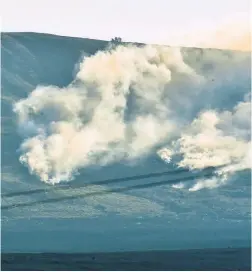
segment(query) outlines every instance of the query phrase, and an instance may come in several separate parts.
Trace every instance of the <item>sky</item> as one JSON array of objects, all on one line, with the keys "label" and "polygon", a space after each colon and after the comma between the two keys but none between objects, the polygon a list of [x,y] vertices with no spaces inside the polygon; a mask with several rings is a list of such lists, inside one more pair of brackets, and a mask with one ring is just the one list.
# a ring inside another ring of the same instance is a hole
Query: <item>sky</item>
[{"label": "sky", "polygon": [[119,36],[125,41],[132,41],[149,43],[164,44],[179,46],[190,46],[223,48],[243,50],[250,50],[251,8],[252,0],[34,0],[1,0],[0,8],[1,20],[1,29],[5,32],[36,32],[49,33],[67,36],[93,38],[109,40],[115,36]]}]

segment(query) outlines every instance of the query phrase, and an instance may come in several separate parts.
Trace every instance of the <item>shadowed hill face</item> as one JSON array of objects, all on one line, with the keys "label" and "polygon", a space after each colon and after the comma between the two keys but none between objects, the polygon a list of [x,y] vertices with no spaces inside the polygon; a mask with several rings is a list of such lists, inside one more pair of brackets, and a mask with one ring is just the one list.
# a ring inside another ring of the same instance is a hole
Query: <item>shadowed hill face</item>
[{"label": "shadowed hill face", "polygon": [[[92,99],[81,105],[83,99],[81,87],[76,86],[71,91],[71,81],[76,80],[88,85],[97,84],[91,91],[95,93],[94,89],[98,88],[104,98],[108,97],[122,91],[126,93],[118,101],[118,106],[105,103],[103,110],[114,106],[116,111],[121,112],[125,99],[127,103],[123,121],[131,121],[138,116],[140,121],[131,125],[140,133],[142,128],[139,127],[147,123],[144,129],[154,130],[160,126],[154,123],[157,115],[166,117],[158,117],[159,123],[168,119],[177,122],[176,126],[193,118],[201,111],[211,109],[220,111],[233,109],[238,102],[243,100],[250,82],[250,58],[248,53],[207,49],[183,48],[179,51],[160,46],[151,48],[121,47],[111,52],[102,53],[103,49],[108,49],[108,42],[95,40],[61,37],[46,34],[24,33],[2,33],[2,113],[4,128],[3,137],[9,144],[4,147],[4,162],[12,159],[11,153],[6,146],[12,146],[13,151],[18,149],[19,136],[15,137],[7,137],[8,131],[17,132],[16,117],[13,113],[13,105],[21,99],[25,99],[34,93],[33,91],[39,85],[49,86],[47,90],[51,97],[47,102],[40,99],[46,99],[47,93],[36,102],[43,108],[43,103],[49,103],[36,119],[44,125],[47,120],[51,120],[55,114],[62,115],[61,108],[70,107],[64,114],[73,116],[80,113],[74,111],[76,106],[83,108],[95,108],[100,102],[93,105]],[[157,142],[168,133],[160,128],[160,134],[151,136]],[[28,99],[27,103],[21,111],[33,110]],[[82,62],[83,58],[92,55],[99,51],[99,53]],[[143,115],[153,114],[150,118],[141,119]],[[123,125],[114,122],[114,125],[120,129]],[[101,112],[96,119],[99,121],[104,113]],[[67,99],[73,99],[73,104],[67,103]],[[69,89],[70,91],[66,93],[69,97],[64,96],[64,91]],[[145,99],[138,105],[140,96]],[[196,83],[203,78],[206,83]],[[112,111],[111,119],[117,118]],[[160,104],[156,109],[152,103]],[[155,52],[155,58],[149,56]],[[81,117],[87,112],[80,112]],[[143,140],[136,142],[138,146]],[[91,109],[88,115],[93,114]],[[166,122],[167,128],[171,125]],[[28,125],[35,120],[30,120]],[[50,99],[56,100],[51,103]],[[130,90],[135,88],[140,90]]]},{"label": "shadowed hill face", "polygon": [[[166,164],[155,153],[129,165],[121,161],[106,165],[94,165],[80,169],[80,174],[63,189],[59,186],[57,190],[40,181],[35,175],[30,175],[29,170],[19,162],[21,137],[18,133],[17,117],[13,111],[13,105],[21,99],[26,99],[38,85],[55,85],[55,108],[46,107],[53,113],[59,109],[58,103],[61,99],[57,92],[70,84],[76,77],[83,57],[92,55],[108,46],[108,42],[103,41],[53,36],[53,35],[30,33],[3,33],[1,42],[2,52],[2,193],[15,196],[3,199],[3,205],[11,208],[3,211],[6,248],[22,248],[15,244],[16,236],[8,240],[11,231],[19,231],[19,226],[25,233],[21,240],[26,239],[31,229],[38,240],[38,248],[30,239],[27,246],[31,251],[35,247],[39,250],[39,231],[47,230],[43,245],[44,250],[50,247],[58,249],[57,241],[64,240],[61,235],[68,235],[68,229],[73,227],[81,233],[95,229],[90,239],[86,234],[81,239],[88,240],[95,250],[106,247],[100,241],[97,247],[95,243],[97,233],[101,236],[104,232],[108,233],[105,240],[109,241],[115,231],[123,244],[128,238],[123,237],[133,237],[127,244],[128,249],[134,249],[134,239],[139,235],[143,247],[154,244],[157,249],[160,241],[163,249],[169,247],[168,236],[174,247],[185,244],[193,246],[196,237],[200,246],[211,243],[209,239],[200,239],[195,226],[200,226],[206,238],[210,230],[214,242],[211,245],[220,246],[224,239],[227,246],[231,237],[235,237],[233,244],[243,244],[244,240],[248,240],[250,196],[248,173],[236,174],[227,187],[200,192],[180,191],[181,186],[180,181],[184,180],[191,184],[186,173],[178,176],[179,171],[172,165]],[[183,82],[176,71],[177,67],[171,67],[172,81],[168,88],[170,95],[167,100],[173,111],[170,117],[176,120],[193,119],[202,108],[206,109],[229,110],[235,107],[238,101],[242,101],[250,85],[250,57],[248,53],[207,49],[181,48],[183,60],[198,74],[203,76],[208,85],[193,85],[187,74],[183,76]],[[127,177],[168,171],[175,174],[161,180],[156,177],[149,180],[132,179]],[[116,71],[121,69],[126,76],[128,70],[117,64],[113,58],[106,63]],[[127,107],[132,108],[138,113],[135,97],[128,95]],[[98,217],[108,215],[107,219],[103,221],[88,221],[90,217]],[[49,238],[51,231],[57,232],[59,228],[64,231],[54,239]],[[35,116],[43,125],[51,115]],[[110,75],[106,69],[100,71],[105,82]],[[190,92],[192,85],[198,93],[192,100]],[[70,238],[66,242],[66,249],[74,247]],[[139,218],[144,218],[145,223],[136,228]],[[126,112],[128,120],[134,119],[131,112]],[[112,132],[113,126],[105,126],[105,131]],[[161,68],[159,73],[154,74],[153,78],[158,78],[163,71]],[[231,113],[227,111],[224,117],[229,121]],[[186,225],[186,239],[180,235],[185,232]],[[80,241],[78,247],[81,251],[83,247]],[[27,218],[35,218],[35,221],[27,221]],[[196,119],[196,124],[200,123],[202,119]],[[172,230],[168,234],[167,225]],[[76,224],[73,218],[79,218]],[[96,77],[95,68],[92,76]],[[143,126],[138,126],[140,133]],[[110,248],[117,249],[116,244]],[[88,242],[84,247],[88,250]],[[159,130],[152,129],[156,134]],[[175,187],[170,186],[176,181]],[[176,126],[182,125],[177,121]],[[25,192],[22,196],[17,193]],[[77,243],[78,237],[73,239]],[[60,199],[55,201],[50,199]]]},{"label": "shadowed hill face", "polygon": [[[150,89],[164,88],[163,101],[163,107],[169,107],[169,119],[174,118],[178,124],[186,118],[195,118],[197,113],[205,109],[228,110],[236,106],[237,101],[242,101],[250,83],[250,58],[248,53],[207,49],[181,48],[181,55],[177,52],[166,55],[164,47],[158,47],[164,51],[159,57],[159,64],[152,63],[155,59],[144,60],[154,49],[140,49],[134,53],[134,49],[119,49],[110,55],[100,53],[86,63],[81,62],[85,56],[87,57],[107,48],[108,42],[96,40],[62,37],[52,35],[31,33],[2,33],[2,114],[4,127],[3,136],[3,141],[7,140],[4,150],[3,162],[12,158],[7,146],[11,146],[14,150],[18,150],[18,137],[7,137],[8,131],[16,132],[16,117],[13,113],[13,104],[23,98],[27,98],[38,85],[57,86],[47,94],[56,93],[51,99],[56,99],[56,103],[61,103],[59,89],[65,90],[74,79],[81,80],[83,74],[85,83],[103,85],[101,95],[105,95],[104,86],[111,84],[108,91],[114,87],[119,82],[122,86],[125,78],[130,77],[134,78],[132,71],[136,73],[138,82],[134,83],[137,88],[142,84],[145,93]],[[127,104],[125,112],[125,120],[134,120],[135,116],[140,113],[140,117],[150,111],[151,104],[139,112],[138,97],[133,95],[131,91],[127,89]],[[40,118],[44,118],[43,122],[58,112],[61,105],[57,104],[54,109],[49,104],[48,108],[51,113],[47,116],[42,112]],[[206,84],[199,84],[193,83],[193,73],[205,79]],[[76,100],[74,105],[84,97],[79,96],[78,85],[71,96]],[[145,102],[150,98],[156,103],[160,103],[150,91],[149,96]],[[151,70],[141,72],[147,62]],[[164,70],[162,65],[166,62],[170,69]],[[165,81],[170,75],[172,79],[168,85]],[[143,119],[148,121],[151,128],[153,123],[151,119]],[[90,99],[85,107],[92,103]],[[93,78],[85,78],[87,74]],[[151,74],[157,68],[156,74]],[[71,106],[70,112],[76,106]],[[145,96],[144,92],[139,96]],[[135,122],[136,127],[140,125]],[[160,109],[155,109],[156,113]],[[121,58],[120,54],[125,56]]]},{"label": "shadowed hill face", "polygon": [[[26,95],[22,94],[29,92],[37,85],[55,85],[59,87],[65,86],[73,80],[78,68],[78,64],[84,56],[88,56],[96,53],[97,51],[105,49],[108,45],[108,41],[64,37],[47,34],[25,33],[1,33],[1,39],[2,61],[2,76],[3,94],[8,91],[8,95],[12,94],[20,98]],[[232,63],[232,51],[211,49],[183,48],[183,54],[187,62],[194,68],[208,72],[213,65],[214,61],[213,57],[217,59],[222,56],[219,61],[226,61],[227,65]],[[237,56],[244,56],[247,58],[249,54],[236,51]]]},{"label": "shadowed hill face", "polygon": [[[74,74],[78,69],[78,63],[82,60],[83,56],[88,56],[94,54],[99,50],[105,49],[108,45],[107,41],[56,36],[48,34],[24,33],[1,33],[2,64],[2,83],[4,92],[8,87],[8,94],[15,86],[20,87],[26,92],[31,90],[36,84],[56,85],[60,87],[67,85],[74,79]],[[206,71],[211,70],[211,66],[213,61],[212,57],[218,58],[218,55],[226,55],[221,61],[231,61],[232,51],[222,51],[214,49],[185,48],[182,50],[187,60],[195,68],[200,65]],[[237,51],[237,56],[249,56],[249,53],[240,53]],[[22,90],[19,90],[20,97],[22,97]]]},{"label": "shadowed hill face", "polygon": [[[3,85],[9,84],[14,87],[17,86],[21,87],[22,82],[27,84],[27,91],[30,85],[35,86],[38,84],[44,84],[62,86],[69,84],[73,79],[74,66],[80,61],[82,56],[93,54],[98,50],[103,49],[108,42],[84,39],[59,37],[45,34],[19,33],[3,33],[1,42],[2,50],[3,81]],[[9,74],[11,76],[17,75],[17,80],[16,81],[8,77]]]}]

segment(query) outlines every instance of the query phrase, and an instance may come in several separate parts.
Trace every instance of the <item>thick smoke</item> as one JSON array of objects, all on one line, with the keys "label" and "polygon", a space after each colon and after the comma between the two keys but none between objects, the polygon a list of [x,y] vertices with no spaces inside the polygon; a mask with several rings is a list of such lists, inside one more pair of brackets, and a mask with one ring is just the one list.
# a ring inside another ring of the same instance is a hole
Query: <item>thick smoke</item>
[{"label": "thick smoke", "polygon": [[[229,175],[237,171],[242,171],[251,167],[251,152],[250,127],[251,105],[251,101],[244,101],[237,104],[232,111],[227,111],[219,112],[212,110],[202,112],[189,126],[184,129],[179,138],[174,141],[171,146],[160,150],[159,154],[169,153],[170,156],[179,154],[182,158],[176,163],[180,167],[186,167],[192,169],[202,169],[206,167],[219,167],[216,171],[218,178],[203,180],[198,181],[193,187],[188,190],[195,191],[204,188],[214,188],[225,183]],[[181,186],[176,188],[182,188]]]},{"label": "thick smoke", "polygon": [[[185,62],[179,49],[166,47],[154,46],[137,47],[133,46],[120,46],[108,51],[99,52],[95,55],[84,59],[73,83],[64,88],[38,86],[26,99],[21,100],[14,105],[14,110],[18,117],[19,131],[24,138],[23,142],[20,147],[20,161],[28,167],[31,173],[36,175],[44,182],[53,184],[58,182],[71,180],[79,169],[93,165],[103,165],[121,160],[131,161],[144,156],[151,152],[155,152],[165,161],[169,163],[171,157],[177,154],[181,157],[180,161],[173,160],[178,166],[199,169],[209,166],[229,165],[222,171],[228,172],[247,168],[249,163],[247,155],[250,145],[250,105],[249,101],[241,102],[231,111],[205,110],[200,106],[203,101],[198,99],[205,92],[209,94],[209,79],[201,73],[201,69],[194,70]],[[206,187],[214,188],[213,181],[204,181],[206,185],[200,184],[190,190]],[[185,187],[180,184],[179,188]]]},{"label": "thick smoke", "polygon": [[162,101],[165,91],[165,87],[171,80],[171,69],[176,69],[177,73],[193,76],[194,72],[183,61],[179,50],[165,48],[149,47],[141,48],[120,46],[110,52],[98,52],[95,56],[86,58],[80,66],[80,70],[74,83],[67,87],[62,89],[53,86],[36,88],[27,98],[16,103],[14,109],[18,116],[20,129],[25,137],[20,149],[23,154],[20,158],[21,162],[28,166],[31,172],[39,176],[42,181],[50,183],[56,183],[62,180],[70,180],[79,168],[94,164],[104,164],[125,158],[135,158],[147,153],[162,140],[167,138],[175,130],[175,125],[169,118],[169,109]]}]

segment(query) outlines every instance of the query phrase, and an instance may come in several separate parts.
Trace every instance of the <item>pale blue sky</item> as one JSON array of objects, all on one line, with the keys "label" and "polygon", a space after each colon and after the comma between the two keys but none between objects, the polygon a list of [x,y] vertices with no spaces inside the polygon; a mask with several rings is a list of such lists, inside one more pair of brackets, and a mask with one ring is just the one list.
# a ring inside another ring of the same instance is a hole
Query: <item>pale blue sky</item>
[{"label": "pale blue sky", "polygon": [[198,32],[203,36],[209,31],[216,29],[225,23],[234,20],[244,27],[248,25],[251,0],[1,0],[2,31],[28,31],[50,33],[71,36],[105,39],[110,39],[115,36],[119,36],[128,41],[135,41],[172,44],[180,43],[193,42],[198,39]]}]

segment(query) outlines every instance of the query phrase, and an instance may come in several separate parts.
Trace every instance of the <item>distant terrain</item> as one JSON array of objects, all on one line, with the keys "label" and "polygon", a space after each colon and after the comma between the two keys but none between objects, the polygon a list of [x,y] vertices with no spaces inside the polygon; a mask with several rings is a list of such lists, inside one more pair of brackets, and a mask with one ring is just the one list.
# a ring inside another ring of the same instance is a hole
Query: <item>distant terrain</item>
[{"label": "distant terrain", "polygon": [[[126,163],[124,159],[112,160],[108,163],[88,164],[84,167],[78,167],[79,175],[73,174],[74,180],[53,185],[45,183],[38,174],[30,174],[28,167],[19,162],[21,144],[24,140],[20,132],[22,126],[18,127],[17,115],[13,110],[14,104],[26,98],[39,86],[51,86],[63,90],[75,79],[84,57],[92,56],[99,51],[108,50],[109,41],[62,37],[48,34],[30,33],[1,33],[1,40],[1,137],[1,146],[2,242],[3,253],[22,252],[62,252],[66,253],[134,251],[209,248],[249,248],[251,241],[251,193],[250,170],[246,169],[239,170],[229,178],[227,183],[211,188],[211,183],[197,183],[197,173],[188,171],[180,172],[175,164],[168,164],[152,150],[163,147],[165,140],[152,145],[148,151],[134,160]],[[226,112],[225,120],[229,120],[229,111],[236,109],[237,103],[243,101],[250,89],[251,74],[250,67],[250,53],[235,51],[193,48],[182,48],[181,52],[184,62],[198,74],[206,79],[207,85],[196,87],[187,70],[181,82],[175,66],[172,69],[172,80],[168,90],[174,91],[170,100],[171,116],[179,128],[189,120],[194,120],[201,111],[214,109],[218,112]],[[120,178],[164,172],[170,173],[149,178],[120,180]],[[127,99],[127,109],[132,107],[135,113],[142,109],[134,106],[134,99]],[[244,132],[246,138],[247,128],[241,127],[242,121],[234,132],[234,136]],[[139,146],[146,143],[141,140],[136,142],[136,152],[142,151]],[[241,253],[245,259],[243,269],[247,269],[248,253]],[[162,124],[153,130],[156,134],[164,128]],[[160,109],[154,103],[149,103],[153,111]],[[8,263],[8,255],[3,255],[6,268]],[[128,120],[133,119],[131,112],[126,111]],[[199,93],[195,97],[190,94],[191,90]],[[46,123],[48,117],[38,116]],[[198,173],[204,179],[204,169]],[[139,184],[144,185],[136,190],[134,186]],[[112,134],[112,127],[104,126]],[[152,183],[164,181],[160,186]],[[144,126],[139,126],[139,135]],[[157,73],[153,78],[157,78],[161,73]],[[150,94],[150,99],[157,97]],[[209,269],[216,269],[211,264]],[[230,256],[234,253],[223,253]],[[138,43],[139,48],[145,46]],[[119,182],[109,182],[114,179]],[[129,268],[125,263],[125,269]]]}]

